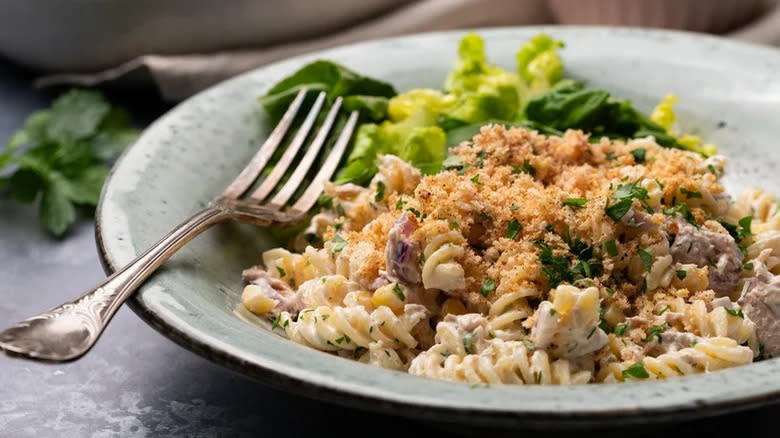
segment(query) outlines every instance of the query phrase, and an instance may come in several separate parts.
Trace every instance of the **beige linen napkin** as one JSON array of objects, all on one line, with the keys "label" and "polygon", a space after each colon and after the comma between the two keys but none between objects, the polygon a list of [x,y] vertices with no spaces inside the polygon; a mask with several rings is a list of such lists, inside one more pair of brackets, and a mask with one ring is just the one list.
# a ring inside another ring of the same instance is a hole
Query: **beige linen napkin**
[{"label": "beige linen napkin", "polygon": [[260,49],[226,51],[208,54],[170,55],[145,55],[104,71],[85,74],[57,74],[42,77],[36,81],[36,86],[43,87],[58,85],[92,86],[105,85],[124,87],[156,87],[163,99],[170,101],[179,101],[217,82],[237,74],[279,59],[328,47],[360,41],[417,32],[463,28],[546,23],[550,20],[544,0],[422,0],[405,6],[372,20],[356,24],[352,27],[341,32],[302,42],[289,43]]}]

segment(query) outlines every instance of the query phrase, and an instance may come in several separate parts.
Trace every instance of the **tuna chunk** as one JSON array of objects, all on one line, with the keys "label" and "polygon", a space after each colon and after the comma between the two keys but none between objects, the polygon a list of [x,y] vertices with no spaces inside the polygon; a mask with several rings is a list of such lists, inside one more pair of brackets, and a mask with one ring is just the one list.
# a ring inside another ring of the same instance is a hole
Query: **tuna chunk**
[{"label": "tuna chunk", "polygon": [[764,347],[764,354],[774,357],[780,357],[780,276],[775,276],[768,271],[765,265],[761,263],[756,268],[756,276],[746,282],[742,295],[738,301],[745,314],[756,326],[756,333],[759,341]]},{"label": "tuna chunk", "polygon": [[285,311],[295,314],[301,310],[304,306],[301,293],[295,291],[285,282],[280,279],[273,277],[264,270],[258,267],[253,267],[243,271],[242,274],[244,281],[260,287],[263,295],[278,302],[272,311],[275,314]]},{"label": "tuna chunk", "polygon": [[709,287],[719,296],[724,296],[734,291],[738,286],[743,264],[743,255],[733,238],[729,235],[718,233],[702,228],[697,228],[691,224],[678,218],[674,218],[667,221],[666,228],[669,233],[675,235],[670,250],[675,262],[686,264],[694,264],[700,267],[709,265]]},{"label": "tuna chunk", "polygon": [[412,285],[417,284],[421,281],[421,273],[418,265],[419,255],[419,250],[416,244],[411,241],[411,235],[418,225],[413,221],[409,219],[409,213],[403,212],[395,222],[388,235],[388,240],[385,251],[387,270],[388,276],[392,278],[397,279],[403,283]]},{"label": "tuna chunk", "polygon": [[686,332],[669,331],[665,331],[659,334],[660,338],[661,338],[659,343],[658,337],[654,337],[645,349],[645,354],[652,356],[656,356],[667,353],[679,351],[679,350],[690,347],[703,339],[694,334]]}]

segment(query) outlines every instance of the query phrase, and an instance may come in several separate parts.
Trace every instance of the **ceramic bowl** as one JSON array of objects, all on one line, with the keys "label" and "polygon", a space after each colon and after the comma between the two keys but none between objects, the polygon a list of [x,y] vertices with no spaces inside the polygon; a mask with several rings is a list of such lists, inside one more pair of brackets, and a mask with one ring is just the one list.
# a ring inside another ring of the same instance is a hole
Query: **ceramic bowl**
[{"label": "ceramic bowl", "polygon": [[[685,419],[767,403],[780,397],[780,358],[705,375],[656,381],[567,387],[539,386],[473,386],[419,377],[365,365],[298,345],[269,330],[270,323],[244,318],[238,311],[242,269],[260,261],[260,252],[274,244],[274,231],[227,223],[209,231],[181,250],[128,301],[139,316],[180,345],[223,365],[267,383],[318,398],[398,415],[480,425],[556,427],[587,427]],[[97,215],[97,239],[108,271],[125,264],[174,226],[211,200],[237,174],[271,129],[256,99],[273,84],[313,59],[332,59],[364,74],[391,81],[400,91],[415,87],[440,87],[453,62],[461,32],[427,34],[361,43],[290,59],[233,78],[187,100],[151,125],[117,163],[104,189]],[[542,30],[567,43],[563,55],[567,75],[630,99],[646,112],[667,93],[674,92],[680,97],[679,116],[681,127],[719,145],[730,160],[724,182],[733,194],[752,184],[780,194],[779,156],[774,149],[780,129],[775,119],[780,112],[780,53],[774,49],[686,33],[615,28],[560,27],[531,27],[482,30],[490,60],[508,69],[514,68],[514,55],[524,41]]]}]

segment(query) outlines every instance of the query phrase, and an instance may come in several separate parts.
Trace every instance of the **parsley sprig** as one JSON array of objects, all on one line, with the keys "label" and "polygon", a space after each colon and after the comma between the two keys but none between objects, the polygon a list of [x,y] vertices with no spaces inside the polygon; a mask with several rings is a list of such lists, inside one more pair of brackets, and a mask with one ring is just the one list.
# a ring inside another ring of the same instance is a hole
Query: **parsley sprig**
[{"label": "parsley sprig", "polygon": [[610,205],[609,200],[606,209],[606,214],[616,222],[621,220],[631,207],[635,199],[644,205],[649,198],[648,190],[638,185],[639,181],[628,183],[619,185],[616,190],[611,199],[617,202]]},{"label": "parsley sprig", "polygon": [[113,106],[97,91],[71,90],[55,100],[50,108],[32,113],[26,120],[23,127],[14,133],[9,139],[6,150],[0,154],[0,176],[0,188],[7,186],[13,198],[24,204],[31,204],[38,201],[39,217],[46,229],[57,237],[63,235],[77,219],[77,206],[95,206],[108,171],[107,162],[117,157],[125,147],[136,139],[138,132],[131,128],[128,114],[123,110]]}]

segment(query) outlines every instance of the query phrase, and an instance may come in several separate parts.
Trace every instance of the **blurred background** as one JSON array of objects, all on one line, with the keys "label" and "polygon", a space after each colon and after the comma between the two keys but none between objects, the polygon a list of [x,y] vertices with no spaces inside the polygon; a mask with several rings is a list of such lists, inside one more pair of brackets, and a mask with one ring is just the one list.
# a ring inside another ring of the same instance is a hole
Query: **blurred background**
[{"label": "blurred background", "polygon": [[536,24],[607,25],[657,27],[719,34],[743,40],[769,44],[780,44],[780,16],[776,0],[364,0],[227,0],[218,2],[205,0],[59,0],[55,4],[48,0],[5,0],[0,3],[0,56],[35,72],[37,86],[72,85],[155,89],[166,101],[177,101],[225,78],[272,61],[321,48],[370,39],[419,32],[463,28]]}]

